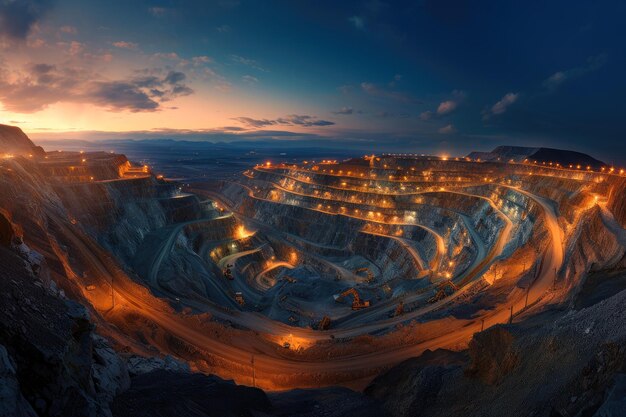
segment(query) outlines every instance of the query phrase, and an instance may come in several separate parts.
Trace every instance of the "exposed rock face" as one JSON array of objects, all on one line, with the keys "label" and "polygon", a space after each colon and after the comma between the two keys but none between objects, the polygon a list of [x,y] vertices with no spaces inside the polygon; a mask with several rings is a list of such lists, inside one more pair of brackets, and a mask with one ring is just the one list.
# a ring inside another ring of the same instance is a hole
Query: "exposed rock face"
[{"label": "exposed rock face", "polygon": [[57,292],[45,285],[36,274],[43,268],[34,268],[31,263],[32,253],[0,247],[0,346],[0,377],[3,381],[0,393],[4,415],[31,416],[34,410],[41,416],[110,416],[109,404],[113,397],[128,387],[129,377],[124,365],[105,340],[94,335],[93,325],[85,308],[78,303],[59,297]]},{"label": "exposed rock face", "polygon": [[469,344],[469,353],[471,360],[470,366],[466,369],[466,375],[477,378],[487,384],[493,385],[501,382],[517,366],[519,359],[518,355],[513,345],[514,340],[512,335],[508,330],[501,326],[495,326],[483,332],[477,333]]},{"label": "exposed rock face", "polygon": [[444,416],[457,415],[480,416],[543,416],[547,417],[582,416],[618,416],[624,409],[624,377],[626,354],[626,312],[623,307],[626,302],[626,289],[618,294],[579,311],[549,311],[526,322],[489,329],[476,335],[469,349],[470,360],[467,365],[457,364],[450,368],[412,367],[408,361],[377,377],[365,392],[384,403],[384,408],[394,416]]},{"label": "exposed rock face", "polygon": [[383,401],[383,407],[394,416],[408,417],[423,414],[433,405],[440,401],[439,395],[443,385],[444,380],[462,372],[461,368],[467,360],[466,354],[443,350],[431,351],[427,350],[424,354],[416,358],[409,359],[391,370],[375,378],[365,391],[367,395]]},{"label": "exposed rock face", "polygon": [[113,403],[113,416],[120,417],[186,416],[191,417],[219,417],[252,416],[254,411],[268,412],[271,406],[267,397],[263,391],[250,387],[238,386],[231,382],[225,381],[217,377],[198,374],[184,374],[160,370],[133,377],[131,389],[118,396]]},{"label": "exposed rock face", "polygon": [[621,374],[617,375],[613,386],[610,390],[604,403],[598,410],[594,416],[597,417],[617,417],[626,415],[626,374]]},{"label": "exposed rock face", "polygon": [[13,229],[11,224],[9,220],[0,212],[0,245],[7,247],[10,245],[13,239],[14,235]]},{"label": "exposed rock face", "polygon": [[20,390],[16,367],[9,355],[5,347],[0,345],[0,417],[35,417],[36,414],[28,402],[24,398]]},{"label": "exposed rock face", "polygon": [[267,395],[259,389],[236,385],[212,375],[195,374],[165,370],[157,370],[132,377],[132,388],[115,398],[112,408],[114,417],[168,416],[203,417],[257,416],[278,417],[315,417],[319,416],[340,417],[351,415],[363,417],[384,417],[388,415],[380,407],[377,401],[345,388],[330,388],[315,390],[297,390]]},{"label": "exposed rock face", "polygon": [[35,145],[19,127],[4,125],[0,124],[0,149],[1,153],[26,155],[31,154],[35,156],[43,156],[45,153],[43,149]]},{"label": "exposed rock face", "polygon": [[331,387],[330,388],[303,390],[303,389],[269,395],[272,404],[271,415],[278,417],[316,417],[320,416],[331,417],[355,416],[364,417],[388,417],[388,413],[384,411],[378,402],[359,393],[345,388]]},{"label": "exposed rock face", "polygon": [[153,357],[147,358],[137,356],[133,356],[127,359],[127,365],[129,373],[133,376],[149,373],[157,370],[161,370],[173,372],[181,372],[186,373],[190,372],[189,365],[183,362],[177,360],[169,356],[162,358]]}]

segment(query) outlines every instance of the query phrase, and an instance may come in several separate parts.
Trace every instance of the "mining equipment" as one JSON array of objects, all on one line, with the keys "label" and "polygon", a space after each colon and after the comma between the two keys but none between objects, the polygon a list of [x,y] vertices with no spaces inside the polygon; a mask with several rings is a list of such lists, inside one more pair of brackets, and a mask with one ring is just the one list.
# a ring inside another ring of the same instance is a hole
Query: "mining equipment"
[{"label": "mining equipment", "polygon": [[368,283],[372,283],[374,280],[374,275],[367,266],[362,268],[359,268],[354,270],[354,274],[358,275],[359,274],[363,272],[367,273],[366,274],[366,282]]},{"label": "mining equipment", "polygon": [[234,276],[231,269],[232,265],[227,265],[227,267],[223,270],[223,274],[226,279],[230,280],[234,280]]},{"label": "mining equipment", "polygon": [[235,295],[235,301],[242,306],[245,304],[245,303],[242,292],[236,292]]},{"label": "mining equipment", "polygon": [[324,316],[320,321],[317,326],[318,330],[326,330],[330,327],[331,321],[331,320],[328,316]]},{"label": "mining equipment", "polygon": [[335,301],[340,302],[348,295],[353,295],[352,310],[359,310],[365,308],[370,307],[370,300],[362,300],[357,290],[353,288],[349,288],[340,294],[334,296]]},{"label": "mining equipment", "polygon": [[285,275],[283,279],[287,282],[290,283],[295,283],[298,281],[295,278],[288,275]]},{"label": "mining equipment", "polygon": [[436,293],[433,297],[428,300],[429,303],[434,303],[444,299],[458,290],[458,288],[453,282],[449,281],[445,281],[439,285]]}]

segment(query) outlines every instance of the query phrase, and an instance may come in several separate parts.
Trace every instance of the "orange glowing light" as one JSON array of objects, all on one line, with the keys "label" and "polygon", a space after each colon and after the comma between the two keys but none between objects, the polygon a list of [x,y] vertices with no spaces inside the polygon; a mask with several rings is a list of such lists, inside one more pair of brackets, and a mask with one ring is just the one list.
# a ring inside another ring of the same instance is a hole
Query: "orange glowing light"
[{"label": "orange glowing light", "polygon": [[243,239],[253,235],[255,233],[253,232],[247,231],[243,225],[239,225],[236,231],[236,237],[239,239]]}]

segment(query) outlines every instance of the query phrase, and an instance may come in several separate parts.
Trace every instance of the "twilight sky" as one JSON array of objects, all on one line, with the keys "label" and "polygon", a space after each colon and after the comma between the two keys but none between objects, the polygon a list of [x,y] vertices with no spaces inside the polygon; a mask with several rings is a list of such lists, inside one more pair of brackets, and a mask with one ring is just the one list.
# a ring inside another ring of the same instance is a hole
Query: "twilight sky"
[{"label": "twilight sky", "polygon": [[459,154],[471,149],[486,149],[501,144],[563,147],[589,152],[608,161],[626,154],[625,100],[626,96],[626,1],[499,1],[425,0],[403,1],[362,0],[324,1],[179,0],[163,1],[123,0],[0,0],[0,123],[17,124],[34,138],[142,138],[161,137],[216,140],[279,138],[359,143],[366,147],[425,152],[449,150]]}]

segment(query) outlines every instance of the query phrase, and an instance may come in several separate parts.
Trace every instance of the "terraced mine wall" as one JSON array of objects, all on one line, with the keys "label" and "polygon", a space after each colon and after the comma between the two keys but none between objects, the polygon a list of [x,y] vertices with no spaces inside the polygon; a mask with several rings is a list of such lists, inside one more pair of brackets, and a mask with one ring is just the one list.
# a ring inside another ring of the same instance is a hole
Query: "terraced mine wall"
[{"label": "terraced mine wall", "polygon": [[127,158],[123,155],[100,152],[84,154],[56,152],[48,154],[46,159],[41,160],[39,165],[42,172],[48,177],[53,178],[62,183],[79,182],[87,182],[95,180],[111,180],[116,179],[123,175],[131,165]]},{"label": "terraced mine wall", "polygon": [[[160,183],[152,177],[94,183],[65,184],[54,187],[66,207],[73,217],[74,222],[78,223],[105,247],[126,262],[132,259],[144,236],[151,231],[162,227],[177,219],[176,210],[172,210],[159,199],[174,193],[173,185]],[[198,205],[187,207],[190,216],[198,216]]]}]

